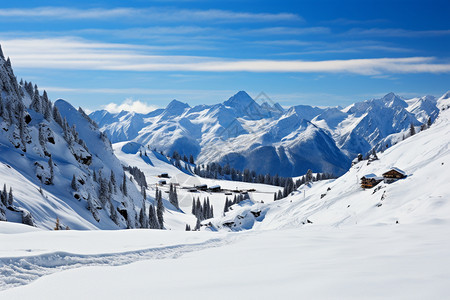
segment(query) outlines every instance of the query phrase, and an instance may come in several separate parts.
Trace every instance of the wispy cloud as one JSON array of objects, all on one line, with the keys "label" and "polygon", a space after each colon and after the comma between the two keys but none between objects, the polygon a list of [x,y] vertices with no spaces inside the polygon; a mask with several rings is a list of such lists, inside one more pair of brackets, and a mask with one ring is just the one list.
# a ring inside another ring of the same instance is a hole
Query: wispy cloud
[{"label": "wispy cloud", "polygon": [[159,107],[145,103],[139,100],[126,99],[125,101],[120,104],[114,103],[110,103],[102,106],[102,108],[112,113],[117,113],[123,111],[129,111],[143,113],[148,113],[157,109]]},{"label": "wispy cloud", "polygon": [[243,22],[263,22],[286,21],[302,21],[301,17],[295,14],[289,13],[262,13],[240,12],[225,10],[212,9],[206,10],[179,9],[165,8],[132,8],[126,7],[106,9],[102,8],[83,9],[63,7],[37,7],[35,8],[16,8],[0,9],[0,18],[11,20],[13,21],[25,18],[52,18],[46,20],[65,20],[92,19],[96,20],[125,18],[135,20],[144,20],[148,22],[159,22],[157,21],[172,22],[188,21],[195,22],[205,21],[216,22],[228,22],[232,23]]},{"label": "wispy cloud", "polygon": [[183,71],[206,72],[275,72],[320,73],[350,73],[364,75],[376,75],[388,73],[439,73],[450,72],[450,64],[437,62],[433,57],[377,58],[313,61],[293,60],[228,59],[213,57],[189,56],[181,56],[173,55],[169,56],[148,54],[145,47],[126,44],[98,43],[82,40],[66,39],[25,39],[7,40],[3,42],[5,53],[13,53],[13,63],[16,67],[31,68],[125,71]]},{"label": "wispy cloud", "polygon": [[347,36],[354,36],[375,37],[373,36],[380,37],[408,37],[412,38],[419,37],[427,37],[446,36],[450,35],[450,29],[446,30],[409,30],[397,28],[373,28],[367,29],[355,28],[341,34]]}]

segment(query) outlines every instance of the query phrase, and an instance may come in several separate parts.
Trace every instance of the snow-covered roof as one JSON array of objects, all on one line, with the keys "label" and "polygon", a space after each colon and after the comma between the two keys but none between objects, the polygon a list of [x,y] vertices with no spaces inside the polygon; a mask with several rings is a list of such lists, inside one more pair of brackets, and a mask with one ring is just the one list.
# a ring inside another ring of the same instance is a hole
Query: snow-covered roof
[{"label": "snow-covered roof", "polygon": [[402,170],[396,167],[391,167],[390,170],[394,170],[401,174],[406,176],[406,173]]},{"label": "snow-covered roof", "polygon": [[384,178],[382,177],[380,177],[372,173],[371,173],[364,175],[362,178],[370,179],[381,180]]}]

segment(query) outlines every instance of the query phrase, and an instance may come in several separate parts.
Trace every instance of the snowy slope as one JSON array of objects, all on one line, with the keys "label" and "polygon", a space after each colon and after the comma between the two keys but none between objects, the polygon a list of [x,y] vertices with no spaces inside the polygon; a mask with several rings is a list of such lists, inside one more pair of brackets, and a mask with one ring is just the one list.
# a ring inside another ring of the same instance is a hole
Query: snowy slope
[{"label": "snowy slope", "polygon": [[[309,225],[328,225],[332,226],[359,225],[396,224],[397,220],[401,224],[448,224],[450,220],[450,189],[448,183],[449,177],[448,166],[450,162],[450,111],[445,109],[430,128],[413,136],[378,154],[379,159],[370,163],[362,161],[355,165],[345,174],[337,179],[317,182],[303,186],[287,198],[270,204],[236,205],[233,210],[224,217],[213,221],[214,229],[230,229],[223,224],[232,222],[232,230],[250,229],[275,229],[287,227]],[[406,171],[407,177],[391,184],[381,183],[374,188],[365,190],[360,187],[359,179],[365,175],[372,173],[380,176],[394,166]],[[261,212],[259,217],[255,218],[252,212]],[[441,104],[446,105],[444,99]]]}]

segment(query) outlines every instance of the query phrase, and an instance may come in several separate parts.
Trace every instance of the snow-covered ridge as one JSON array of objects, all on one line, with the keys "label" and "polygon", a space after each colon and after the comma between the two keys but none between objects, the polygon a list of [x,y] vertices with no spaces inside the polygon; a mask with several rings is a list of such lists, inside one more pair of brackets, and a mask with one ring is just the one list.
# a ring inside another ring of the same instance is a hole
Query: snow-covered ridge
[{"label": "snow-covered ridge", "polygon": [[[337,175],[343,174],[348,168],[352,159],[359,153],[366,154],[375,147],[378,151],[399,141],[412,124],[418,128],[429,120],[433,121],[438,115],[437,99],[432,96],[425,96],[420,98],[404,99],[392,92],[379,99],[373,99],[356,103],[344,109],[338,108],[322,108],[303,105],[294,106],[286,111],[277,104],[259,103],[253,99],[243,90],[222,103],[215,105],[201,105],[191,108],[187,104],[173,101],[166,108],[144,115],[127,112],[112,114],[105,111],[94,112],[90,115],[99,125],[101,130],[107,134],[113,142],[134,141],[161,150],[170,155],[174,150],[183,155],[193,155],[199,163],[218,162],[239,169],[247,168],[262,173],[278,174],[282,176],[296,176],[304,174],[308,169],[318,172],[331,172]],[[322,129],[315,134],[306,134],[305,120]],[[264,165],[257,163],[262,155],[266,158]]]}]

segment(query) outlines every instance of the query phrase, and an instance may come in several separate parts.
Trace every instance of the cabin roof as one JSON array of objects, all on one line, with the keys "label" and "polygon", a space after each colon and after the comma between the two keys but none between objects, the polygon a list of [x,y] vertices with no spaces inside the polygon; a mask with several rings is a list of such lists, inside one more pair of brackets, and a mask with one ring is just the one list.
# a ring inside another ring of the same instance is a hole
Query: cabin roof
[{"label": "cabin roof", "polygon": [[396,167],[391,167],[390,170],[384,173],[385,174],[390,171],[393,170],[405,176],[406,176],[406,173],[402,170]]},{"label": "cabin roof", "polygon": [[362,178],[370,179],[381,180],[384,178],[382,177],[380,177],[372,173],[371,173],[364,175]]},{"label": "cabin roof", "polygon": [[214,185],[209,187],[211,189],[220,189],[221,188],[220,185]]}]

